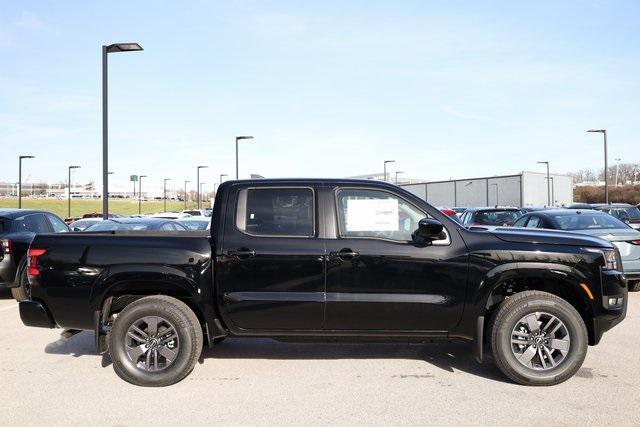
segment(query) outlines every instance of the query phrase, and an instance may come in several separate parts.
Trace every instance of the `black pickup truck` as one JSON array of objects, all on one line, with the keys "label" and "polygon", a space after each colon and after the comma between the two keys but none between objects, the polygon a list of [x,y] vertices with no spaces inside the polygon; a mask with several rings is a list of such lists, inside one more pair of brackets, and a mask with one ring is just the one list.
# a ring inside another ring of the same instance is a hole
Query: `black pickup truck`
[{"label": "black pickup truck", "polygon": [[20,302],[20,314],[25,325],[95,331],[98,352],[109,352],[117,375],[134,384],[160,387],[180,381],[192,371],[205,341],[210,347],[226,337],[270,337],[280,340],[372,340],[405,341],[460,340],[471,341],[479,362],[489,347],[496,364],[510,379],[525,385],[554,385],[569,378],[581,367],[588,346],[597,344],[604,333],[626,317],[627,287],[617,250],[606,240],[567,232],[498,228],[466,228],[406,190],[386,183],[357,180],[290,179],[233,181],[222,183],[216,196],[210,235],[129,233],[36,235],[28,254],[29,300]]}]

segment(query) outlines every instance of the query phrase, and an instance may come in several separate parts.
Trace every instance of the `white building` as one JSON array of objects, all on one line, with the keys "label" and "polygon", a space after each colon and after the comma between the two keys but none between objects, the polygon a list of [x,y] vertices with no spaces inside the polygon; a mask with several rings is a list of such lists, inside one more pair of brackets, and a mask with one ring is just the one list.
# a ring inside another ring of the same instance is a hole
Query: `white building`
[{"label": "white building", "polygon": [[399,184],[405,189],[417,195],[434,206],[463,207],[492,206],[496,205],[521,207],[532,206],[546,206],[551,199],[551,205],[558,206],[567,206],[573,203],[573,182],[572,177],[568,175],[550,174],[550,192],[548,196],[547,177],[546,173],[524,171],[514,175],[499,176],[406,184]]}]

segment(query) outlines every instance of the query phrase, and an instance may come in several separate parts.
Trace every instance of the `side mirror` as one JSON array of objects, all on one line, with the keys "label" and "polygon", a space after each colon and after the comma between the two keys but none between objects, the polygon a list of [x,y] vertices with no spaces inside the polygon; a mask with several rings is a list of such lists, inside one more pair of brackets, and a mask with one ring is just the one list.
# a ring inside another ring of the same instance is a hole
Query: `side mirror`
[{"label": "side mirror", "polygon": [[413,237],[414,241],[431,241],[444,239],[447,237],[443,231],[444,228],[442,223],[434,219],[428,218],[424,218],[418,222],[418,229],[413,233]]}]

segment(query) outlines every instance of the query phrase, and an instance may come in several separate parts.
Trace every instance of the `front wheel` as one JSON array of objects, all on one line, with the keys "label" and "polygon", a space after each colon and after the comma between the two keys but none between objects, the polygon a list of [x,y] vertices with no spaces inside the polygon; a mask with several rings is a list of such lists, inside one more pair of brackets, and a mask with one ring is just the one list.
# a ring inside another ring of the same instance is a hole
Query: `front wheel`
[{"label": "front wheel", "polygon": [[629,282],[628,286],[628,290],[631,292],[636,292],[640,291],[640,280],[636,280],[638,281],[630,282]]},{"label": "front wheel", "polygon": [[117,317],[108,338],[109,351],[116,373],[125,380],[133,384],[143,386],[167,386],[181,381],[192,371],[201,353],[203,342],[202,328],[196,315],[186,304],[174,298],[163,296],[151,296],[142,298],[126,306]]},{"label": "front wheel", "polygon": [[507,298],[500,306],[495,314],[491,329],[491,343],[494,358],[499,369],[507,376],[517,383],[525,385],[554,385],[562,382],[573,376],[581,366],[586,356],[588,341],[587,331],[583,320],[574,307],[564,300],[552,294],[538,291],[526,291]]}]

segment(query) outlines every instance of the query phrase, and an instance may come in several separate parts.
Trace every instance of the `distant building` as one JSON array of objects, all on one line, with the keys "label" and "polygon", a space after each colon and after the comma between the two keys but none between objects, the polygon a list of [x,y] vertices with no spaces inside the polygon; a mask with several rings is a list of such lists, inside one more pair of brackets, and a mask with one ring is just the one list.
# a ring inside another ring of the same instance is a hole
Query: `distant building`
[{"label": "distant building", "polygon": [[[490,206],[497,205],[522,207],[531,206],[543,206],[548,204],[547,173],[531,172],[524,171],[518,174],[511,175],[426,182],[399,185],[435,206],[464,207]],[[568,175],[550,174],[551,182],[550,188],[551,204],[555,206],[567,206],[573,203],[573,182],[572,177]]]}]

